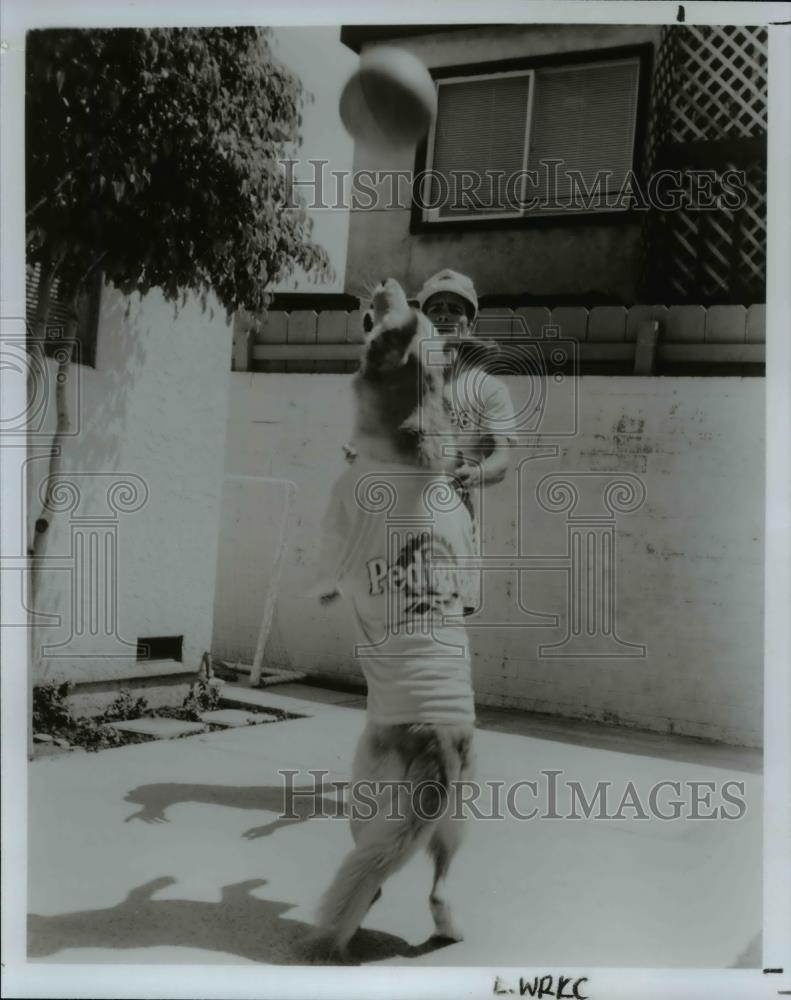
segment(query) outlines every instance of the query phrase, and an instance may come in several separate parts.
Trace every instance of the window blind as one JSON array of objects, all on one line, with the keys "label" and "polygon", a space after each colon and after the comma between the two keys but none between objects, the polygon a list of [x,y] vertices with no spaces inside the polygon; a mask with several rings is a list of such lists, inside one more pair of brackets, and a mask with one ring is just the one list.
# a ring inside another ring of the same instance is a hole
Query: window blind
[{"label": "window blind", "polygon": [[[609,179],[602,176],[601,191],[615,194],[619,191],[633,162],[639,62],[634,59],[615,63],[539,70],[536,74],[536,90],[529,149],[528,168],[538,171],[538,184],[531,192],[543,205],[552,200],[568,205],[573,193],[578,207],[583,186],[591,192],[598,172],[610,171]],[[562,160],[557,168],[541,168],[542,161]],[[580,176],[574,191],[569,171],[578,171]]]},{"label": "window blind", "polygon": [[[27,323],[32,324],[35,320],[38,298],[40,271],[40,265],[36,263],[35,267],[27,267],[26,274],[26,301]],[[51,303],[47,323],[48,327],[63,327],[64,333],[68,320],[68,312],[65,304],[60,296],[57,277],[53,283],[50,297]]]},{"label": "window blind", "polygon": [[[89,281],[85,290],[80,296],[77,303],[76,347],[73,358],[75,362],[94,367],[96,363],[96,344],[97,340],[102,279],[100,271],[96,273]],[[62,337],[66,335],[69,319],[67,303],[62,299],[57,279],[53,282],[44,349],[47,354],[52,352]],[[28,266],[26,270],[26,320],[31,327],[35,320],[38,296],[40,265]]]},{"label": "window blind", "polygon": [[[433,172],[445,178],[442,186],[435,181],[424,202],[438,201],[441,189],[447,199],[433,212],[424,212],[424,217],[440,220],[493,216],[510,217],[525,214],[518,198],[535,199],[535,211],[596,209],[585,202],[585,192],[594,192],[597,175],[601,177],[601,194],[617,194],[633,164],[640,63],[638,57],[610,62],[552,68],[439,82],[438,107],[430,165]],[[536,182],[507,183],[507,178],[519,174],[525,166],[538,174]],[[475,190],[464,196],[461,173],[474,173],[479,178]],[[568,172],[578,172],[575,188]],[[561,161],[555,168],[548,161]]]},{"label": "window blind", "polygon": [[[510,213],[505,198],[505,182],[499,185],[492,172],[503,171],[506,177],[523,169],[530,79],[528,74],[495,77],[440,84],[438,91],[438,108],[432,169],[446,178],[449,197],[438,213],[440,218]],[[464,194],[463,186],[471,187],[471,181],[459,178],[459,171],[472,172],[481,180],[474,191]],[[433,196],[438,198],[437,184]]]}]

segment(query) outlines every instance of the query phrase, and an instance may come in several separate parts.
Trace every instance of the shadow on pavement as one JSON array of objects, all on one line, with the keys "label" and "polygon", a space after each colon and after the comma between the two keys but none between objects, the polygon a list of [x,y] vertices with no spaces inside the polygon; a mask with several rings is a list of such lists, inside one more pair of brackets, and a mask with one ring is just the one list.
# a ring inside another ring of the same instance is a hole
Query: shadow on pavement
[{"label": "shadow on pavement", "polygon": [[141,809],[127,817],[126,822],[137,820],[149,823],[170,822],[166,814],[170,807],[185,803],[196,803],[225,806],[231,808],[268,811],[278,814],[278,818],[263,826],[251,828],[242,835],[248,839],[254,839],[272,834],[280,828],[314,818],[325,817],[341,818],[345,815],[343,801],[336,797],[338,791],[324,793],[313,785],[297,786],[287,795],[283,785],[238,786],[223,784],[208,785],[176,782],[142,785],[133,789],[125,796],[124,801],[140,805]]},{"label": "shadow on pavement", "polygon": [[[293,908],[292,904],[254,897],[251,892],[266,884],[266,880],[254,879],[223,887],[219,903],[188,900],[154,900],[155,893],[177,883],[173,877],[160,877],[130,891],[121,903],[113,907],[47,916],[32,914],[28,916],[28,957],[32,960],[48,957],[69,949],[181,947],[224,953],[263,963],[278,964],[360,964],[398,957],[413,958],[445,946],[447,942],[431,939],[419,945],[412,945],[389,933],[361,929],[353,940],[347,962],[330,962],[326,958],[314,959],[309,939],[315,928],[304,922],[282,918],[283,914]],[[129,961],[119,955],[119,962]]]}]

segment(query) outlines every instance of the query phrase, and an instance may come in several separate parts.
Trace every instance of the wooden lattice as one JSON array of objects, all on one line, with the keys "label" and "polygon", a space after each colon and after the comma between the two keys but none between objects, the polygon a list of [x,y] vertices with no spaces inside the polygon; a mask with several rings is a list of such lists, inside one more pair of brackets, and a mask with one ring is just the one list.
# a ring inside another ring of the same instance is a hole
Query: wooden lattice
[{"label": "wooden lattice", "polygon": [[651,93],[651,101],[646,130],[645,146],[643,155],[646,173],[650,172],[656,165],[662,145],[669,131],[669,114],[675,76],[675,58],[677,49],[674,39],[674,30],[667,27],[662,30],[661,40],[655,55]]},{"label": "wooden lattice", "polygon": [[671,293],[668,297],[671,301],[751,301],[761,297],[764,285],[766,254],[765,231],[766,201],[766,175],[764,166],[757,164],[746,170],[747,188],[747,201],[744,207],[735,211],[726,209],[710,212],[680,211],[662,214],[662,222],[665,232],[655,236],[654,247],[670,265],[663,272],[669,282]]},{"label": "wooden lattice", "polygon": [[742,169],[746,175],[747,204],[737,210],[699,211],[693,207],[667,212],[651,211],[644,230],[644,293],[664,301],[760,301],[765,295],[766,243],[766,170],[764,140],[767,127],[767,45],[765,28],[737,26],[670,26],[665,28],[655,61],[651,112],[646,133],[645,162],[648,173],[663,166],[681,170],[685,177],[690,169]]},{"label": "wooden lattice", "polygon": [[674,31],[677,50],[675,60],[677,84],[672,90],[668,120],[670,141],[713,140],[735,135],[748,137],[767,132],[767,67],[766,32],[764,28],[714,25],[679,28]]}]

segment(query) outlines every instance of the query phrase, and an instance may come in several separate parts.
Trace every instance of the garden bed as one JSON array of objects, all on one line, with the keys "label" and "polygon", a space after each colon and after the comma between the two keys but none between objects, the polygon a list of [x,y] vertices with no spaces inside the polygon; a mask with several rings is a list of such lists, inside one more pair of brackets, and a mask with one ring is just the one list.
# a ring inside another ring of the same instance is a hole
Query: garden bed
[{"label": "garden bed", "polygon": [[[210,680],[201,679],[192,686],[182,706],[151,709],[144,697],[136,698],[129,690],[122,690],[116,699],[101,715],[94,718],[72,716],[67,700],[73,685],[68,682],[45,684],[34,689],[34,759],[79,750],[92,752],[129,745],[221,731],[244,723],[229,724],[207,720],[201,717],[224,708],[233,708],[232,703],[223,703],[218,685]],[[156,719],[169,720],[200,725],[200,729],[193,728],[180,734],[163,736],[152,733],[122,730],[114,727],[114,723],[133,723]],[[299,717],[279,709],[259,706],[246,706],[243,714],[263,717],[247,724],[264,724]]]}]

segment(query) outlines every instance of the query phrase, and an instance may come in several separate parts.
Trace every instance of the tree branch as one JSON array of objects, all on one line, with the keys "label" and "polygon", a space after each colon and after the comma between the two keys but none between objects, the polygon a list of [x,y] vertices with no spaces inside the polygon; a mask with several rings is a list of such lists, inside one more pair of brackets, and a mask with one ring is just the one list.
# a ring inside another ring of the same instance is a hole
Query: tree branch
[{"label": "tree branch", "polygon": [[62,465],[63,442],[71,427],[68,405],[67,389],[78,320],[77,309],[77,298],[76,293],[70,304],[69,311],[70,316],[66,331],[67,335],[65,342],[59,351],[55,393],[56,411],[56,428],[51,447],[49,467],[46,480],[46,489],[40,516],[35,522],[31,556],[33,560],[32,573],[32,593],[34,600],[38,590],[40,567],[39,562],[46,552],[47,534],[52,518],[52,495],[57,485],[57,478]]},{"label": "tree branch", "polygon": [[71,170],[66,173],[52,190],[40,198],[36,204],[26,211],[26,222],[28,222],[33,214],[54,197],[67,181],[73,177],[75,170]]},{"label": "tree branch", "polygon": [[[78,167],[74,167],[66,173],[54,187],[46,194],[41,197],[36,204],[26,211],[26,223],[28,223],[33,215],[44,205],[52,199],[70,179],[74,177]],[[85,159],[88,160],[97,155],[98,149],[94,148],[87,153]],[[80,164],[80,168],[85,167],[85,162]]]}]

